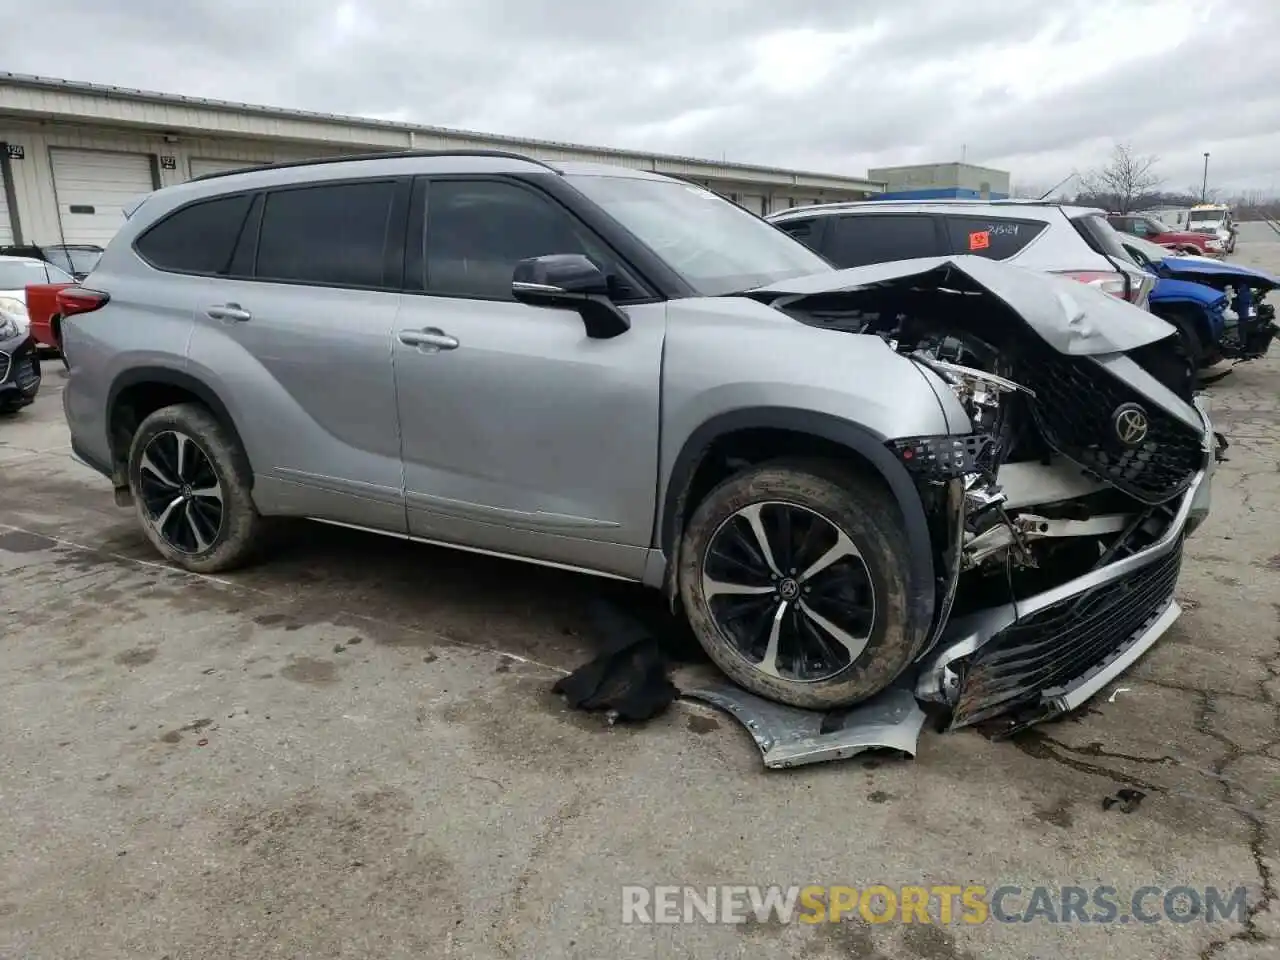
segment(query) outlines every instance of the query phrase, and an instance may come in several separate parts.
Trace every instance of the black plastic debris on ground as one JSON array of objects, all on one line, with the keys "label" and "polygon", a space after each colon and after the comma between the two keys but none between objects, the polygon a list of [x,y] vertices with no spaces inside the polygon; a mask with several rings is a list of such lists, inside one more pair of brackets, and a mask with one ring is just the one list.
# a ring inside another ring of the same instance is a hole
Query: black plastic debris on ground
[{"label": "black plastic debris on ground", "polygon": [[666,710],[680,693],[668,676],[668,659],[661,640],[652,627],[611,600],[597,597],[590,602],[587,611],[598,656],[555,683],[553,691],[564,696],[569,707],[591,711],[604,711],[611,723],[617,720],[637,722],[648,720]]},{"label": "black plastic debris on ground", "polygon": [[1109,796],[1103,799],[1102,804],[1104,810],[1109,810],[1114,807],[1126,814],[1134,812],[1146,795],[1143,791],[1125,788],[1120,790],[1113,796]]}]

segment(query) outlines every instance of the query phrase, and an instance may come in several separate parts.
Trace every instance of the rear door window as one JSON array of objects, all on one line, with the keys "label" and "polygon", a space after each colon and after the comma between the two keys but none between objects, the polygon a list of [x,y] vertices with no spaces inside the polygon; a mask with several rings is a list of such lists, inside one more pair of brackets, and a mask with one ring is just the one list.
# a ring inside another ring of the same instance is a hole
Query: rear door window
[{"label": "rear door window", "polygon": [[350,287],[377,287],[384,286],[385,254],[397,183],[385,180],[317,185],[276,191],[267,196],[258,241],[256,279]]},{"label": "rear door window", "polygon": [[214,275],[225,274],[251,201],[250,194],[239,194],[197,202],[178,209],[145,231],[135,242],[135,250],[149,265],[163,271]]},{"label": "rear door window", "polygon": [[974,255],[996,260],[1005,260],[1020,252],[1047,228],[1047,224],[1040,221],[1006,218],[952,217],[947,217],[947,233],[952,253]]},{"label": "rear door window", "polygon": [[899,260],[943,255],[945,251],[935,218],[927,214],[843,215],[828,229],[822,252],[837,267],[851,267]]}]

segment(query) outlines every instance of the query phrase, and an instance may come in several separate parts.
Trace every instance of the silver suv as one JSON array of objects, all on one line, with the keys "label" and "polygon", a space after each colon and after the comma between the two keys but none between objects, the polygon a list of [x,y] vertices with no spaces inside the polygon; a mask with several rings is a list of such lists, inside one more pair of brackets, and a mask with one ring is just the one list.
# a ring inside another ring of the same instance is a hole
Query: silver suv
[{"label": "silver suv", "polygon": [[975,257],[942,257],[839,272],[782,231],[698,186],[645,172],[498,155],[405,153],[222,173],[153,193],[139,204],[82,287],[65,297],[66,410],[75,454],[107,476],[161,555],[195,572],[242,564],[262,543],[266,518],[293,515],[662,587],[718,665],[748,690],[797,707],[826,708],[857,703],[898,682],[951,707],[957,724],[1008,713],[1023,723],[1076,706],[1155,641],[1178,613],[1173,593],[1184,537],[1206,512],[1212,436],[1162,321],[1094,288]]},{"label": "silver suv", "polygon": [[1064,275],[1145,307],[1156,280],[1129,259],[1119,236],[1100,209],[1034,201],[935,200],[931,201],[869,201],[805,206],[775,213],[768,219],[842,268],[901,259],[947,255],[973,255]]}]

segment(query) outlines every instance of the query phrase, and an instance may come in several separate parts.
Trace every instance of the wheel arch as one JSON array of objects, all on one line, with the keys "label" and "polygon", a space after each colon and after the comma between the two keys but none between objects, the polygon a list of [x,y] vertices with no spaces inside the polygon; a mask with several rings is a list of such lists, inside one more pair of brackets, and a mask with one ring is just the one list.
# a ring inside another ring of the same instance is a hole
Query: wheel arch
[{"label": "wheel arch", "polygon": [[1167,322],[1174,320],[1184,320],[1190,323],[1202,341],[1202,345],[1207,349],[1216,344],[1218,338],[1210,323],[1203,304],[1190,298],[1168,298],[1149,303],[1150,312]]},{"label": "wheel arch", "polygon": [[178,402],[198,402],[207,408],[217,421],[239,441],[240,433],[231,414],[216,392],[200,379],[187,372],[166,367],[144,366],[124,370],[113,380],[108,394],[107,411],[108,435],[112,458],[112,474],[117,486],[127,486],[128,443],[141,420],[155,410]]},{"label": "wheel arch", "polygon": [[[907,536],[911,559],[909,604],[916,621],[928,625],[932,621],[935,599],[935,568],[928,520],[919,493],[905,467],[893,456],[883,436],[861,425],[830,414],[782,407],[759,407],[727,411],[706,421],[688,436],[674,460],[655,524],[654,544],[666,558],[666,587],[674,603],[674,571],[677,566],[680,537],[690,514],[700,499],[697,481],[716,451],[736,438],[765,434],[772,437],[786,436],[830,455],[847,457],[886,486],[899,508]],[[781,455],[765,449],[761,461]]]}]

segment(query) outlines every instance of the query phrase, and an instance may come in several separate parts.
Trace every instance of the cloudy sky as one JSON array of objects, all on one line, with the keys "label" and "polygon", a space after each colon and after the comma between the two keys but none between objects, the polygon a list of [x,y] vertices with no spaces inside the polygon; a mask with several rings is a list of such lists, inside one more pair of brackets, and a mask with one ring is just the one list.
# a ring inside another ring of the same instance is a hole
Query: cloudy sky
[{"label": "cloudy sky", "polygon": [[[1211,151],[1210,185],[1229,190],[1280,190],[1280,0],[688,0],[305,0],[271,3],[260,0],[45,0],[6,20],[0,39],[0,63],[7,70],[193,95],[543,138],[856,174],[876,165],[961,159],[1009,168],[1018,184],[1044,186],[1101,162],[1117,140],[1158,158],[1167,189],[1199,185],[1204,151]],[[70,45],[53,41],[55,27],[80,40]]]}]

